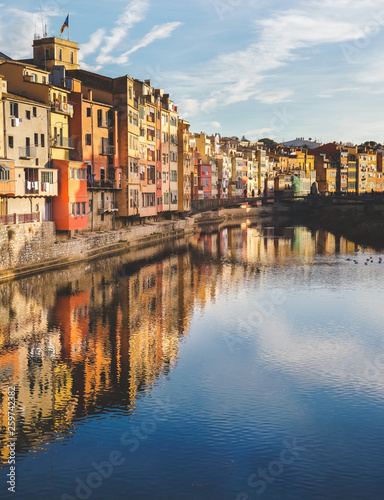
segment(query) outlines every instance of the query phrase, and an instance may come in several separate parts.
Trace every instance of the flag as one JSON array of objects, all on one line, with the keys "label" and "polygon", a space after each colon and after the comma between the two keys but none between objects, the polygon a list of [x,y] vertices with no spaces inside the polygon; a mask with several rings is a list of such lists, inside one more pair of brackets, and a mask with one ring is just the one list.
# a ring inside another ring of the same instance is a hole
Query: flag
[{"label": "flag", "polygon": [[65,28],[65,27],[69,27],[69,14],[68,14],[61,28],[60,35],[61,36]]}]

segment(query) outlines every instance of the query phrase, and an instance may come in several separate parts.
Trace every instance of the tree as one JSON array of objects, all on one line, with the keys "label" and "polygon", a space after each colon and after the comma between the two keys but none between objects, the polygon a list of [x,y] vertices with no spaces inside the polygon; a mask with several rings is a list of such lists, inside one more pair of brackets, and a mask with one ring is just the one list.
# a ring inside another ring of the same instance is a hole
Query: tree
[{"label": "tree", "polygon": [[262,142],[266,147],[271,148],[275,147],[278,144],[275,141],[269,138],[262,138],[261,140],[260,138],[258,142]]}]

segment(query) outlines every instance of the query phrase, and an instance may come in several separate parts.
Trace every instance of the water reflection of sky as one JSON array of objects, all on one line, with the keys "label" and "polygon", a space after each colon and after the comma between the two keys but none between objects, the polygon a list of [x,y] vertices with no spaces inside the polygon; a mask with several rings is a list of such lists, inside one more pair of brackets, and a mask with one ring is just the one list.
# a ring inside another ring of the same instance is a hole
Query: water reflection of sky
[{"label": "water reflection of sky", "polygon": [[[383,464],[378,444],[384,436],[382,417],[384,374],[381,295],[383,283],[378,255],[324,232],[310,232],[304,228],[266,228],[242,226],[199,236],[171,248],[141,252],[142,266],[134,266],[127,255],[46,274],[0,286],[0,365],[3,430],[6,425],[6,391],[9,383],[17,385],[19,498],[51,499],[65,493],[74,495],[76,477],[85,479],[92,469],[92,461],[103,461],[115,448],[123,454],[125,462],[89,497],[115,500],[125,493],[136,499],[236,499],[239,494],[258,497],[247,482],[250,473],[278,458],[285,440],[298,439],[307,451],[263,494],[263,498],[298,499],[380,498],[382,482],[378,473]],[[155,415],[162,416],[133,453],[121,441],[121,436],[153,421]],[[3,462],[7,458],[5,434],[1,440]],[[372,255],[374,262],[364,263]],[[46,485],[41,487],[41,473]]]}]

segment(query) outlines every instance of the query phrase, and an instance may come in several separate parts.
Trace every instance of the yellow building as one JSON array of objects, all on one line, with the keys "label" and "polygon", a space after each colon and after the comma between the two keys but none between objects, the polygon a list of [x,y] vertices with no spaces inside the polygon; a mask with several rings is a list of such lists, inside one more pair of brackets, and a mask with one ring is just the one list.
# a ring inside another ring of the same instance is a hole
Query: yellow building
[{"label": "yellow building", "polygon": [[52,70],[54,66],[65,66],[66,69],[71,70],[79,69],[78,56],[79,47],[76,42],[54,37],[48,38],[38,38],[33,41],[33,64],[50,71]]},{"label": "yellow building", "polygon": [[[134,89],[134,80],[127,75],[113,80],[113,89],[114,105],[118,110],[119,144],[119,156],[121,165],[123,168],[123,181],[122,190],[118,194],[119,215],[126,218],[140,214],[141,198],[139,163],[140,154],[139,151],[139,117],[138,100],[135,96]],[[152,118],[154,124],[154,108],[152,114],[146,116],[148,123]]]},{"label": "yellow building", "polygon": [[191,209],[191,201],[192,187],[191,183],[193,171],[192,155],[190,149],[189,141],[190,131],[189,133],[190,123],[184,120],[179,120],[178,125],[178,204],[178,212],[189,212]]}]

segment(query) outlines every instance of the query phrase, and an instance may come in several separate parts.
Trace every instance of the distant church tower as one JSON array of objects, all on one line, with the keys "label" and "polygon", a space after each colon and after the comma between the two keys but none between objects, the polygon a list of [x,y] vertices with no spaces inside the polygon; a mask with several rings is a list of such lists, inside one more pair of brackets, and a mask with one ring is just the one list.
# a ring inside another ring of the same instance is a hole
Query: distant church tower
[{"label": "distant church tower", "polygon": [[79,69],[78,58],[79,47],[78,43],[54,37],[48,38],[38,38],[33,41],[33,63],[43,69],[50,71],[52,70],[53,66],[64,66],[68,70],[72,70]]}]

